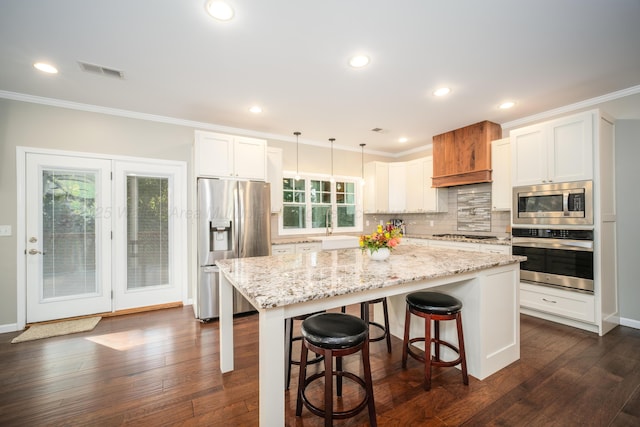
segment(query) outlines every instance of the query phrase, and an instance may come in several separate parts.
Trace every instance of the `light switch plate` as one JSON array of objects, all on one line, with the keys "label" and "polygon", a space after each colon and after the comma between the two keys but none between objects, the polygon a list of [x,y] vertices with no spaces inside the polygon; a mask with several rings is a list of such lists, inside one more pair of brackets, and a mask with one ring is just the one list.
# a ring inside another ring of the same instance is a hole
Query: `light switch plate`
[{"label": "light switch plate", "polygon": [[12,232],[11,226],[9,225],[0,225],[0,236],[11,236]]}]

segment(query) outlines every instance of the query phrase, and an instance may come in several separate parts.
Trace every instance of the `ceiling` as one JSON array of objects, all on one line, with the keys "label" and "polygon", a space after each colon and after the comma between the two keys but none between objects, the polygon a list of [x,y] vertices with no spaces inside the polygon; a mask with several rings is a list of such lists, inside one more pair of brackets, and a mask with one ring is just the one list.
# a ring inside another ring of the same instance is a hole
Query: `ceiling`
[{"label": "ceiling", "polygon": [[[219,23],[205,13],[205,0],[117,0],[101,1],[61,0],[21,0],[1,3],[0,17],[0,96],[11,97],[20,94],[166,117],[207,128],[292,141],[294,131],[302,131],[301,143],[329,145],[328,138],[336,138],[335,147],[360,150],[359,143],[367,143],[366,151],[394,155],[416,151],[430,143],[433,135],[485,120],[509,124],[537,114],[595,98],[608,101],[618,118],[640,118],[640,1],[564,0],[513,1],[503,0],[440,2],[421,0],[384,1],[378,0],[229,0],[235,11],[235,20]],[[78,60],[124,72],[123,79],[82,71]],[[357,53],[367,54],[372,61],[366,68],[354,69],[348,66],[348,58]],[[60,71],[55,75],[45,75],[31,67],[36,61],[51,61]],[[446,85],[453,91],[446,97],[434,97],[432,91]],[[496,108],[507,99],[517,103],[509,111]],[[264,109],[260,115],[247,111],[255,103]],[[397,141],[403,136],[409,139],[404,144]]]}]

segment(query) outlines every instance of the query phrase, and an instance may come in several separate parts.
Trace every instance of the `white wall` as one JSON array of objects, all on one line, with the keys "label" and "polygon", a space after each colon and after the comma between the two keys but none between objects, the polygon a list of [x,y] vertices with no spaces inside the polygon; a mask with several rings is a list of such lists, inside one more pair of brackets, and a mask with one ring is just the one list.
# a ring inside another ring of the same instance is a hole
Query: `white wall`
[{"label": "white wall", "polygon": [[640,217],[640,169],[639,165],[640,157],[640,120],[618,120],[615,125],[616,143],[616,178],[617,226],[618,233],[617,238],[619,301],[621,319],[623,324],[640,328]]},{"label": "white wall", "polygon": [[[0,225],[12,225],[12,236],[0,238],[0,332],[7,332],[17,321],[16,298],[17,281],[16,226],[17,222],[16,165],[16,147],[21,146],[82,152],[186,161],[191,175],[191,151],[194,132],[194,127],[176,125],[36,104],[0,98],[0,201]],[[300,171],[317,173],[329,173],[331,169],[331,156],[329,148],[300,144]],[[358,144],[354,143],[358,150],[350,151],[334,150],[334,173],[338,175],[361,176],[361,155]],[[296,143],[269,140],[267,144],[283,148],[284,168],[288,170],[296,170]],[[196,260],[190,252],[188,259],[190,267]],[[365,160],[380,159],[376,156],[366,156]],[[189,248],[193,246],[190,237]],[[194,272],[189,268],[190,276]]]}]

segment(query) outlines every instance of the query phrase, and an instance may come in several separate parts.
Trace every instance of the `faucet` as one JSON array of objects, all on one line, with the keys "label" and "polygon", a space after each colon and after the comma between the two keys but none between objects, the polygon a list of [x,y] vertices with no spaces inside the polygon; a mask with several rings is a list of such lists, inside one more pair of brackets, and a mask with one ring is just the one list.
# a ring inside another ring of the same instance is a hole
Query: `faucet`
[{"label": "faucet", "polygon": [[[331,211],[330,210],[326,210],[325,214],[325,218],[326,234],[327,236],[332,234],[333,230],[332,217]],[[331,217],[331,221],[330,223],[330,219]]]}]

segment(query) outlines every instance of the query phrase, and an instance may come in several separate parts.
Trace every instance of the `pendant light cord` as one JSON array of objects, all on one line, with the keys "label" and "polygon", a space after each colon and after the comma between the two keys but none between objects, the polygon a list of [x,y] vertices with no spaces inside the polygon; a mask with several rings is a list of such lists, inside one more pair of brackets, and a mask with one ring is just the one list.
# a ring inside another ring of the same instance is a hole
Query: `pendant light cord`
[{"label": "pendant light cord", "polygon": [[361,151],[361,179],[363,183],[364,181],[364,147],[367,145],[364,143],[360,143]]},{"label": "pendant light cord", "polygon": [[333,166],[334,168],[333,161],[333,144],[335,140],[335,138],[330,138],[329,140],[331,144],[331,179],[333,180],[334,173]]},{"label": "pendant light cord", "polygon": [[299,172],[299,137],[301,134],[301,132],[297,131],[293,133],[296,137],[296,174],[295,178],[296,180],[300,179]]}]

